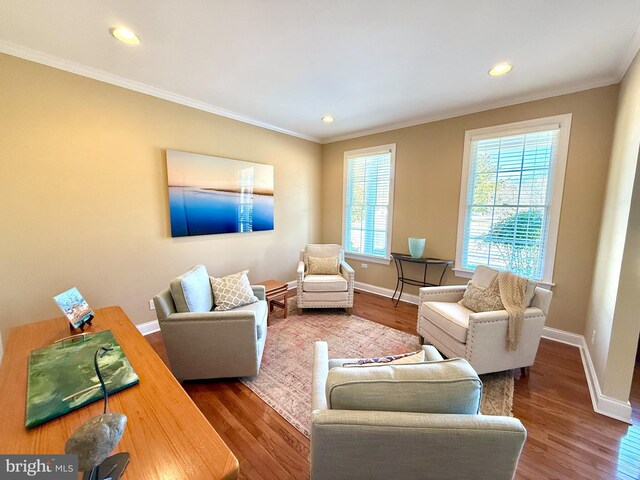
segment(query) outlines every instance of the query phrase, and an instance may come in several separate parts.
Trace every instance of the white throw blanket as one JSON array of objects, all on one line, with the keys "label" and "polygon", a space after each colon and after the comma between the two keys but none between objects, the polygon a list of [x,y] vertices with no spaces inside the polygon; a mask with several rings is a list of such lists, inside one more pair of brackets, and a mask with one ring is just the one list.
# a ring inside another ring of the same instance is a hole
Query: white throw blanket
[{"label": "white throw blanket", "polygon": [[508,351],[515,351],[518,347],[519,340],[521,335],[525,307],[525,298],[528,280],[507,271],[498,273],[498,281],[501,300],[508,315],[508,320],[506,344]]}]

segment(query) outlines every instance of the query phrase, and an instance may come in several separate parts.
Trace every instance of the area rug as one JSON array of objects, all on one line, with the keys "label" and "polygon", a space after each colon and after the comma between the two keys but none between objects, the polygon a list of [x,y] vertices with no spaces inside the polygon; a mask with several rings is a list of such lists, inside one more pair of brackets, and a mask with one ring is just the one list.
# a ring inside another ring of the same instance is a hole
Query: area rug
[{"label": "area rug", "polygon": [[[290,310],[289,318],[279,320],[268,327],[268,334],[259,375],[255,377],[247,377],[240,379],[244,384],[281,415],[298,430],[308,437],[310,425],[311,391],[314,342],[319,340],[328,341],[330,358],[376,357],[419,350],[418,337],[353,315],[346,315],[334,310],[311,310],[303,315],[297,315],[295,307]],[[511,416],[514,382],[511,372],[481,376],[484,385],[481,412],[487,415],[500,415]]]}]

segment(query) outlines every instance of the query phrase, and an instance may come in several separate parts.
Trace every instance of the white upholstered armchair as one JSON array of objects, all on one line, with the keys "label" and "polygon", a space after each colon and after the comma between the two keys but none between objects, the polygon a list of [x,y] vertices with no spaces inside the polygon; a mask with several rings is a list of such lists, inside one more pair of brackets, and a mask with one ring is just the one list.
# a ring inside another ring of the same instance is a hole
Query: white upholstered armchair
[{"label": "white upholstered armchair", "polygon": [[417,329],[422,344],[426,340],[449,358],[458,357],[465,358],[479,374],[522,368],[526,375],[528,367],[534,363],[553,292],[540,288],[535,288],[535,293],[529,307],[525,309],[521,335],[517,349],[513,351],[507,350],[506,343],[508,316],[506,310],[481,312],[475,313],[456,302],[461,300],[467,287],[463,286],[424,287],[420,289]]},{"label": "white upholstered armchair", "polygon": [[512,480],[526,437],[526,429],[516,418],[478,414],[483,384],[466,360],[461,359],[444,360],[433,346],[423,346],[427,362],[395,365],[387,364],[368,367],[342,367],[346,363],[353,363],[358,359],[329,359],[327,342],[316,342],[313,367],[310,459],[312,480],[362,480],[423,479],[454,480],[468,479]]},{"label": "white upholstered armchair", "polygon": [[[354,271],[344,259],[344,251],[341,245],[333,244],[309,244],[300,253],[300,259],[297,271],[297,306],[300,312],[305,308],[345,308],[349,314],[353,306],[354,284]],[[337,272],[333,274],[313,274],[309,269],[309,257],[318,258],[332,258],[337,257]]]}]

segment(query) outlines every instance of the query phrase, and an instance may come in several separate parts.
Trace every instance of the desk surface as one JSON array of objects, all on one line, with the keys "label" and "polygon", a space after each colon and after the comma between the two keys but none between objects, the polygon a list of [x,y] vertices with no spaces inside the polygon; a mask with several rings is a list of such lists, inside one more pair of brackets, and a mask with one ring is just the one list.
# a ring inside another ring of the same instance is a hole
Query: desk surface
[{"label": "desk surface", "polygon": [[[117,393],[109,397],[109,411],[126,413],[128,420],[123,437],[113,453],[128,451],[132,457],[124,476],[125,479],[160,479],[164,478],[213,479],[236,479],[238,471],[238,461],[138,330],[118,306],[97,310],[93,325],[84,331],[112,330],[140,379],[139,384]],[[100,400],[30,430],[24,428],[28,355],[34,349],[48,345],[58,339],[69,335],[68,322],[64,317],[15,327],[9,334],[0,371],[0,454],[64,453],[64,445],[71,434],[85,421],[102,413],[103,404]]]}]

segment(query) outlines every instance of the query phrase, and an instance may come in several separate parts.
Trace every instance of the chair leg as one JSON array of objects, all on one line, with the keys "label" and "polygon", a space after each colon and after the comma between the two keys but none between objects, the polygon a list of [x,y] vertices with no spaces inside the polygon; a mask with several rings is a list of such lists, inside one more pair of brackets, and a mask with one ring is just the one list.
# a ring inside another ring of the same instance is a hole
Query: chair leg
[{"label": "chair leg", "polygon": [[347,315],[352,315],[352,309],[351,307],[347,307],[346,309],[345,307],[345,311]]},{"label": "chair leg", "polygon": [[523,377],[528,377],[529,375],[529,368],[531,367],[521,367],[521,373]]},{"label": "chair leg", "polygon": [[422,335],[418,335],[419,339],[419,341],[420,345],[424,345],[425,344],[425,340],[423,336]]}]

